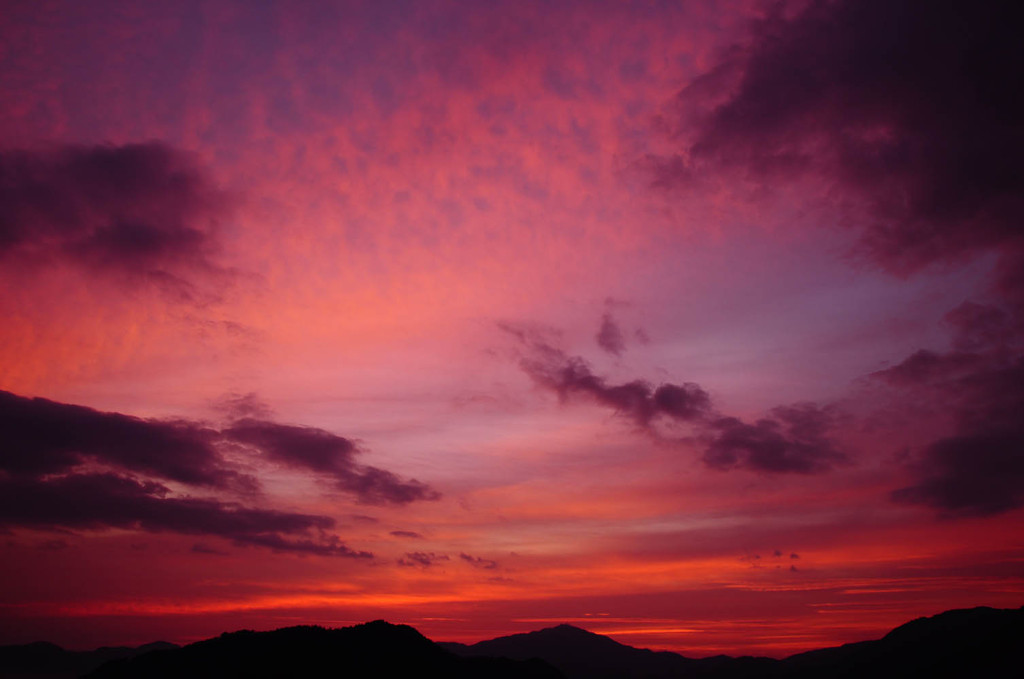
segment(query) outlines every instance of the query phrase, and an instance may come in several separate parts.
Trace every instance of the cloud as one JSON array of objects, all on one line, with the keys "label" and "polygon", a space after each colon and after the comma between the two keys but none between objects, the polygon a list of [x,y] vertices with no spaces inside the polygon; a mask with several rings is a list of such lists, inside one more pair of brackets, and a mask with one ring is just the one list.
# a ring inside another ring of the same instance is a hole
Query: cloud
[{"label": "cloud", "polygon": [[0,432],[6,444],[0,449],[0,470],[18,476],[36,476],[66,472],[88,462],[117,466],[122,469],[195,486],[252,491],[258,487],[257,479],[231,468],[221,451],[227,447],[241,445],[246,449],[289,466],[306,469],[331,479],[338,489],[354,494],[359,501],[371,504],[390,503],[399,504],[439,498],[439,493],[417,480],[404,481],[392,472],[356,463],[355,457],[360,452],[350,440],[320,429],[280,424],[264,420],[243,419],[222,430],[192,421],[143,419],[117,413],[100,412],[86,407],[0,392]]},{"label": "cloud", "polygon": [[422,535],[416,532],[403,530],[390,531],[390,535],[401,538],[416,539],[421,539],[424,537]]},{"label": "cloud", "polygon": [[891,498],[898,502],[930,506],[946,516],[991,515],[1024,506],[1024,408],[1024,357],[1000,349],[966,356],[958,351],[945,354],[918,352],[899,365],[876,374],[876,378],[907,391],[910,398],[930,401],[950,413],[956,425],[952,435],[939,438],[926,445],[910,463],[909,469],[915,480],[912,485],[894,491]]},{"label": "cloud", "polygon": [[39,398],[26,398],[7,392],[0,392],[0,433],[4,442],[0,449],[0,470],[19,476],[38,476],[65,472],[88,461],[117,465],[124,469],[196,486],[251,489],[255,487],[255,480],[230,468],[217,448],[218,431],[196,423],[180,420],[142,419],[117,413],[100,412],[86,407],[59,403]]},{"label": "cloud", "polygon": [[1000,347],[1006,347],[1012,343],[1018,331],[1010,314],[1003,309],[990,305],[985,305],[967,301],[947,313],[944,319],[952,333],[952,343],[955,350],[962,352],[971,352]]},{"label": "cloud", "polygon": [[[0,480],[0,526],[52,529],[96,529],[117,528],[221,537],[237,544],[267,547],[276,551],[364,558],[372,557],[371,553],[351,550],[336,537],[323,532],[335,526],[330,517],[248,508],[211,499],[169,497],[170,490],[161,484],[108,473],[86,473],[42,478],[11,477]],[[315,538],[307,537],[311,530],[317,534]]]},{"label": "cloud", "polygon": [[1017,159],[1024,155],[1024,100],[1020,86],[1024,46],[1018,37],[1015,2],[954,2],[923,8],[911,0],[885,2],[839,1],[810,3],[790,19],[779,2],[754,27],[749,41],[735,46],[719,64],[680,92],[679,101],[685,108],[678,132],[689,135],[687,145],[677,155],[655,161],[656,178],[662,185],[687,184],[723,170],[736,169],[763,183],[806,177],[826,177],[839,196],[867,205],[861,248],[868,257],[890,271],[908,274],[932,263],[959,259],[973,252],[1020,240],[1024,215],[1024,173]]},{"label": "cloud", "polygon": [[610,313],[604,313],[602,320],[596,339],[598,346],[607,352],[616,356],[620,356],[624,352],[626,347],[623,332]]},{"label": "cloud", "polygon": [[679,385],[667,383],[654,387],[643,379],[620,384],[611,384],[593,373],[588,363],[583,358],[570,356],[548,343],[536,333],[510,326],[500,326],[515,336],[527,349],[520,362],[521,367],[537,384],[554,392],[564,401],[578,397],[588,398],[632,420],[640,427],[649,429],[655,417],[664,416],[676,421],[689,422],[696,421],[706,414],[710,406],[710,396],[699,386],[690,382]]},{"label": "cloud", "polygon": [[231,420],[237,420],[248,418],[263,420],[269,420],[274,416],[274,410],[253,391],[245,394],[231,393],[225,395],[213,402],[213,408],[222,413]]},{"label": "cloud", "polygon": [[214,235],[219,221],[226,215],[228,197],[208,179],[191,156],[159,142],[116,146],[66,146],[37,151],[13,150],[0,152],[0,258],[18,258],[18,262],[70,262],[95,270],[142,276],[159,283],[176,280],[186,271],[215,270],[210,259],[216,248]]},{"label": "cloud", "polygon": [[317,428],[285,425],[263,420],[243,419],[222,431],[227,439],[256,449],[271,459],[293,467],[307,469],[332,479],[339,489],[353,493],[359,501],[371,504],[405,504],[420,500],[436,500],[441,496],[428,486],[416,480],[404,481],[391,472],[374,467],[356,464],[354,457],[359,452],[353,441]]},{"label": "cloud", "polygon": [[615,385],[594,374],[587,362],[580,357],[569,356],[534,330],[502,324],[501,328],[516,338],[525,349],[520,361],[521,368],[539,385],[557,394],[562,401],[583,397],[608,408],[630,419],[643,430],[658,437],[654,422],[659,417],[691,426],[698,433],[706,448],[702,459],[707,466],[720,470],[744,469],[765,473],[819,473],[849,461],[846,455],[839,451],[827,434],[836,426],[837,410],[833,407],[804,403],[773,408],[770,416],[749,424],[735,417],[724,415],[715,410],[706,391],[694,383],[675,384],[665,383],[655,388],[645,381],[637,380]]},{"label": "cloud", "polygon": [[[930,4],[926,12],[913,0],[883,2],[836,0],[796,4],[776,3],[753,26],[750,35],[680,93],[676,134],[686,140],[676,155],[653,159],[656,185],[694,187],[715,177],[743,177],[764,186],[822,180],[825,191],[806,192],[834,200],[860,232],[859,254],[869,262],[897,275],[909,275],[935,264],[963,261],[987,252],[997,256],[990,291],[996,303],[964,302],[945,316],[952,346],[947,352],[924,348],[871,378],[948,417],[954,431],[919,447],[908,468],[912,483],[892,493],[895,501],[929,506],[946,516],[995,514],[1024,504],[1024,389],[1024,171],[1017,159],[1024,155],[1024,98],[1020,84],[1024,50],[1015,19],[1018,5],[1009,1]],[[804,469],[836,457],[818,436],[794,437],[785,418],[775,417],[750,425],[726,418],[714,425],[721,431],[707,454],[711,464],[731,465],[743,460],[759,466]]]},{"label": "cloud", "polygon": [[998,432],[980,432],[943,438],[927,446],[914,468],[917,478],[915,484],[894,491],[892,497],[895,502],[926,505],[950,516],[992,515],[1004,512],[1024,505],[1024,433],[1018,429]]},{"label": "cloud", "polygon": [[820,408],[812,403],[773,408],[771,417],[758,420],[752,425],[733,417],[721,417],[711,422],[709,427],[713,434],[703,458],[708,466],[718,469],[729,469],[741,467],[757,471],[778,473],[783,472],[810,473],[823,471],[847,460],[846,456],[837,449],[826,433],[834,426],[835,413],[829,408]]},{"label": "cloud", "polygon": [[[324,532],[335,524],[331,518],[249,508],[214,500],[173,497],[163,480],[223,492],[240,492],[252,498],[259,486],[256,479],[233,468],[223,452],[240,450],[314,472],[362,502],[404,504],[414,501],[436,499],[440,495],[419,481],[404,481],[391,472],[356,463],[357,448],[349,440],[322,430],[246,418],[222,430],[194,421],[144,419],[0,391],[0,490],[5,496],[0,525],[81,528],[117,527],[223,536],[239,544],[257,545],[275,550],[327,555],[368,556],[366,552],[355,552]],[[305,536],[311,529],[319,533],[315,540]]]},{"label": "cloud", "polygon": [[499,565],[496,561],[472,556],[465,553],[460,553],[459,557],[463,560],[478,568],[489,570],[496,569]]},{"label": "cloud", "polygon": [[895,366],[872,374],[873,377],[894,386],[920,386],[928,384],[940,384],[959,377],[966,377],[985,365],[986,359],[980,354],[956,351],[947,353],[942,353],[929,350],[919,350]]},{"label": "cloud", "polygon": [[414,552],[410,553],[406,553],[404,558],[398,560],[396,564],[406,567],[411,567],[428,568],[440,561],[450,561],[449,555],[441,554],[436,554],[432,552]]}]

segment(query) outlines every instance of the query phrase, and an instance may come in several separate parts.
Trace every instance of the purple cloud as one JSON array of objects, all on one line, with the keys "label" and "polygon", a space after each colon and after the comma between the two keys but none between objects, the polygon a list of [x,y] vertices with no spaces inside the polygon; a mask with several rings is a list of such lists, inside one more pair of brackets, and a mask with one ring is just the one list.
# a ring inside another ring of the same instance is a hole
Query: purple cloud
[{"label": "purple cloud", "polygon": [[[1024,97],[1021,82],[1024,52],[1013,2],[955,2],[923,7],[910,0],[875,2],[839,0],[809,3],[788,16],[782,3],[775,5],[754,25],[748,39],[724,54],[720,62],[688,85],[679,95],[678,135],[688,140],[675,156],[653,159],[656,185],[686,188],[723,173],[768,185],[810,179],[827,181],[830,198],[855,211],[862,258],[900,276],[914,273],[932,264],[966,260],[987,251],[998,255],[991,286],[995,304],[963,303],[945,316],[951,333],[950,351],[922,349],[890,368],[871,377],[947,415],[955,431],[921,447],[910,466],[911,484],[892,493],[895,501],[930,506],[945,515],[991,514],[1024,505],[1024,428],[1021,424],[1024,350],[1024,171],[1017,159],[1024,154]],[[712,464],[731,465],[744,459],[758,466],[804,468],[835,458],[835,451],[817,435],[807,438],[790,431],[790,423],[777,415],[751,425],[725,418],[707,454]]]},{"label": "purple cloud", "polygon": [[405,567],[409,567],[428,568],[440,561],[450,561],[449,556],[444,554],[436,554],[432,552],[413,552],[406,553],[404,558],[397,560],[397,565]]},{"label": "purple cloud", "polygon": [[708,426],[713,435],[704,455],[704,462],[713,469],[728,469],[741,467],[758,471],[778,473],[783,472],[808,473],[823,471],[848,460],[828,437],[828,431],[834,427],[835,414],[828,408],[820,408],[812,404],[800,404],[795,406],[777,407],[771,411],[771,417],[758,420],[752,425],[733,417],[722,417],[712,421]]},{"label": "purple cloud", "polygon": [[[237,544],[266,547],[277,551],[363,558],[373,557],[371,553],[351,550],[335,536],[324,532],[334,526],[334,520],[328,517],[250,508],[210,499],[169,497],[170,490],[161,484],[112,474],[70,474],[56,477],[0,479],[0,526],[54,529],[92,529],[118,528],[222,537]],[[315,537],[305,536],[313,530]]]},{"label": "purple cloud", "polygon": [[420,500],[436,500],[441,496],[428,486],[416,480],[404,481],[391,472],[374,467],[357,464],[354,459],[359,450],[350,440],[317,428],[286,425],[261,420],[245,419],[237,422],[223,431],[224,436],[229,440],[249,446],[261,452],[269,458],[293,467],[311,470],[331,479],[338,488],[354,494],[359,501],[370,504],[405,504]]},{"label": "purple cloud", "polygon": [[[248,419],[221,430],[193,421],[144,419],[0,391],[0,491],[6,496],[0,514],[2,525],[76,528],[118,527],[222,536],[242,544],[321,555],[370,556],[350,550],[335,537],[323,533],[335,523],[327,517],[246,508],[221,501],[174,497],[158,479],[215,490],[240,492],[252,498],[259,487],[256,479],[233,468],[221,451],[243,449],[267,458],[310,471],[356,497],[358,502],[405,504],[413,501],[436,499],[439,494],[417,480],[404,481],[393,473],[356,463],[357,448],[347,439],[319,429]],[[95,467],[116,469],[116,473],[95,473]],[[318,531],[315,539],[304,535],[312,530]],[[150,478],[138,481],[135,474]]]},{"label": "purple cloud", "polygon": [[0,434],[5,442],[0,447],[0,470],[19,476],[38,476],[65,472],[90,460],[115,465],[124,469],[197,486],[252,489],[256,484],[254,479],[231,469],[216,447],[220,434],[215,430],[197,423],[180,420],[143,419],[117,413],[100,412],[86,407],[59,403],[39,398],[28,398],[0,391]]},{"label": "purple cloud", "polygon": [[602,320],[596,339],[598,346],[608,353],[619,356],[624,352],[626,347],[623,333],[620,327],[610,313],[604,313]]},{"label": "purple cloud", "polygon": [[475,567],[487,570],[492,570],[497,568],[499,564],[496,561],[479,557],[475,557],[465,553],[460,553],[459,557],[463,560]]},{"label": "purple cloud", "polygon": [[516,338],[525,349],[519,365],[537,384],[557,394],[562,401],[577,398],[588,399],[632,420],[638,427],[657,437],[654,422],[660,417],[692,426],[706,446],[703,458],[705,464],[718,470],[745,469],[765,473],[814,473],[826,471],[849,460],[828,436],[836,423],[836,408],[805,403],[774,408],[769,416],[749,425],[739,419],[716,412],[706,391],[694,383],[675,384],[667,383],[654,387],[642,379],[615,385],[594,374],[588,363],[581,358],[570,356],[543,339],[537,332],[504,324],[501,328]]},{"label": "purple cloud", "polygon": [[710,173],[732,168],[765,183],[805,176],[826,177],[850,198],[868,205],[862,244],[864,254],[890,271],[912,272],[933,262],[952,260],[1020,238],[1024,215],[1024,174],[1017,159],[1024,154],[1024,109],[1020,65],[1024,56],[1014,2],[952,2],[923,8],[911,0],[876,2],[843,0],[812,3],[789,19],[778,4],[755,24],[749,41],[729,51],[723,61],[680,93],[680,105],[703,102],[707,110],[683,117],[679,125],[690,128],[690,143],[677,155],[654,162],[658,184],[689,184]]},{"label": "purple cloud", "polygon": [[987,353],[969,354],[969,361],[960,353],[939,354],[919,352],[893,368],[875,374],[876,378],[905,390],[912,398],[929,400],[950,414],[957,427],[953,435],[939,438],[924,447],[910,463],[909,469],[914,479],[912,485],[894,491],[892,498],[898,502],[930,506],[946,516],[989,515],[1024,506],[1024,384],[1024,357],[1003,351],[991,351]]},{"label": "purple cloud", "polygon": [[158,142],[117,146],[68,146],[42,151],[0,151],[0,258],[17,256],[20,262],[69,261],[92,269],[144,276],[156,281],[178,280],[183,271],[214,270],[210,257],[216,249],[214,234],[219,220],[224,217],[228,201],[225,194],[208,179],[191,156]]},{"label": "purple cloud", "polygon": [[579,357],[570,356],[545,341],[536,334],[522,329],[506,325],[501,328],[516,337],[527,350],[520,362],[521,367],[537,384],[554,392],[564,401],[580,397],[588,398],[632,420],[640,427],[649,429],[653,420],[660,415],[679,421],[695,421],[703,417],[710,406],[710,398],[702,388],[693,383],[675,384],[664,384],[654,387],[646,381],[638,380],[621,384],[609,384],[605,379],[595,375],[587,362]]}]

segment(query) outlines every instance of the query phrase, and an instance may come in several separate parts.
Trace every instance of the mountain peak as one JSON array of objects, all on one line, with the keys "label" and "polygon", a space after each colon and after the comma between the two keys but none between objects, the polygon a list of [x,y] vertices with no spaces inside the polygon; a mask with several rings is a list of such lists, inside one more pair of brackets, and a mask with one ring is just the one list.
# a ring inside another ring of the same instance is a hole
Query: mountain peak
[{"label": "mountain peak", "polygon": [[581,635],[600,636],[600,635],[580,627],[567,623],[562,623],[555,626],[537,630],[537,632],[555,632],[560,633]]}]

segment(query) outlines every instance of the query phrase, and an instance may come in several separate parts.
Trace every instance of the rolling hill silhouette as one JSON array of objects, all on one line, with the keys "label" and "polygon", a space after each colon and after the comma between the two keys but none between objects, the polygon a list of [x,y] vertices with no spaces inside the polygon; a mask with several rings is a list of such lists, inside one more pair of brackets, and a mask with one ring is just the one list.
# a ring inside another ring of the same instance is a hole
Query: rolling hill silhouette
[{"label": "rolling hill silhouette", "polygon": [[493,677],[497,679],[554,679],[561,676],[555,669],[539,660],[520,661],[501,658],[462,658],[446,651],[409,626],[375,621],[351,627],[334,629],[312,626],[291,627],[267,632],[239,631],[174,649],[158,651],[107,664],[87,676],[99,679],[148,678],[250,678],[255,679],[285,677],[384,677],[417,676],[460,678]]},{"label": "rolling hill silhouette", "polygon": [[68,651],[54,644],[46,642],[35,642],[29,644],[0,647],[0,677],[7,679],[14,679],[18,677],[46,677],[50,679],[69,679],[82,676],[110,661],[137,656],[156,650],[177,649],[177,645],[166,642],[156,642],[137,647],[102,647],[92,651]]},{"label": "rolling hill silhouette", "polygon": [[949,611],[902,625],[880,639],[802,653],[783,659],[720,656],[696,659],[673,653],[637,649],[568,624],[468,645],[448,642],[434,643],[409,626],[378,621],[341,629],[301,626],[266,632],[238,631],[182,647],[162,643],[132,648],[104,648],[89,652],[72,652],[44,642],[19,646],[0,647],[0,678],[26,678],[86,676],[97,679],[144,678],[402,676],[449,677],[605,679],[810,679],[814,677],[869,677],[873,679],[924,677],[1024,677],[1024,609],[979,608]]},{"label": "rolling hill silhouette", "polygon": [[441,646],[459,655],[470,657],[490,656],[524,660],[531,658],[542,659],[558,669],[569,679],[649,679],[715,676],[727,677],[740,676],[768,676],[781,661],[765,658],[717,656],[703,659],[691,659],[676,653],[635,648],[568,624],[563,624],[555,627],[483,641],[472,645],[440,642]]},{"label": "rolling hill silhouette", "polygon": [[463,656],[496,656],[517,659],[540,658],[558,669],[569,679],[678,679],[682,678],[745,679],[765,678],[808,679],[815,677],[868,677],[878,679],[917,677],[1024,677],[1024,609],[978,608],[952,611],[906,623],[878,640],[860,642],[798,654],[781,660],[767,658],[718,656],[694,660],[675,653],[633,648],[597,634],[567,625],[470,644],[441,643],[443,647]]}]

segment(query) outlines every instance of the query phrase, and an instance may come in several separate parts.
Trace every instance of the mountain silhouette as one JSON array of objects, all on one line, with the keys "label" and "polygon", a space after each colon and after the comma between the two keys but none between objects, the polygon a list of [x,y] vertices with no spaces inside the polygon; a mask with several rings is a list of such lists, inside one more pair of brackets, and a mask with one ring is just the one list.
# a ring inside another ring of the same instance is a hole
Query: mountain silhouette
[{"label": "mountain silhouette", "polygon": [[29,644],[0,647],[0,677],[11,679],[19,677],[46,677],[50,679],[67,679],[76,678],[88,673],[109,661],[137,656],[156,650],[175,649],[177,645],[166,642],[156,642],[137,647],[102,647],[92,651],[68,651],[54,644],[46,642],[35,642]]},{"label": "mountain silhouette", "polygon": [[654,676],[686,676],[692,673],[695,661],[674,653],[638,649],[615,641],[607,637],[566,624],[532,632],[502,637],[469,645],[441,641],[440,646],[464,657],[504,657],[520,660],[540,658],[557,668],[569,679],[614,677],[626,679]]},{"label": "mountain silhouette", "polygon": [[136,648],[108,647],[88,652],[73,652],[45,642],[0,648],[0,678],[49,679],[83,676],[99,679],[150,678],[238,678],[371,676],[382,677],[410,676],[511,679],[772,679],[853,678],[886,679],[924,677],[1024,677],[1024,609],[978,608],[949,611],[903,624],[880,639],[802,653],[782,659],[719,656],[695,659],[669,652],[635,648],[568,624],[474,643],[432,642],[410,626],[377,621],[338,630],[306,625],[266,632],[238,631],[182,647],[160,642]]},{"label": "mountain silhouette", "polygon": [[736,676],[764,676],[774,670],[780,661],[764,658],[718,656],[704,659],[692,659],[673,652],[640,649],[619,643],[607,637],[566,624],[537,631],[502,637],[469,645],[448,642],[439,644],[454,653],[468,657],[494,656],[523,660],[534,658],[542,659],[558,669],[569,679],[650,679],[715,676],[729,677]]},{"label": "mountain silhouette", "polygon": [[917,619],[896,628],[881,639],[803,653],[786,658],[787,677],[809,678],[827,675],[831,677],[870,677],[874,679],[917,677],[1024,677],[1024,609],[999,609],[979,607],[971,609],[952,610],[935,616]]},{"label": "mountain silhouette", "polygon": [[106,664],[87,677],[99,679],[152,678],[227,679],[244,677],[248,679],[299,677],[370,677],[431,676],[454,678],[492,677],[496,679],[561,679],[561,674],[540,660],[520,661],[502,658],[462,658],[446,651],[409,626],[375,621],[351,627],[334,629],[312,626],[299,626],[265,632],[239,631],[174,649],[156,651],[143,655]]},{"label": "mountain silhouette", "polygon": [[521,659],[538,658],[559,669],[568,679],[756,679],[768,678],[793,679],[864,677],[879,679],[919,677],[1024,677],[1024,609],[997,609],[983,607],[955,610],[903,624],[879,640],[860,642],[798,654],[782,660],[767,658],[718,656],[694,660],[675,653],[633,648],[597,634],[566,625],[471,644],[441,643],[443,647],[466,657],[493,656]]}]

